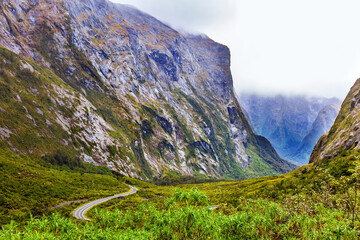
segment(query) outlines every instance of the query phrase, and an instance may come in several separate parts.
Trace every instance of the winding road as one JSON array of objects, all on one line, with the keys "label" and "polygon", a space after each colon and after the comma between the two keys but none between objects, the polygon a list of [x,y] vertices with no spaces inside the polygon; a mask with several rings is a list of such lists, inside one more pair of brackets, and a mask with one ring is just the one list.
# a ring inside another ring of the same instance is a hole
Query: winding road
[{"label": "winding road", "polygon": [[86,212],[92,208],[97,205],[116,198],[123,197],[136,193],[138,190],[138,189],[132,186],[128,185],[131,189],[131,191],[125,193],[119,194],[112,196],[96,200],[88,203],[74,210],[72,214],[75,218],[84,220],[91,221],[90,219],[89,219],[85,216]]}]

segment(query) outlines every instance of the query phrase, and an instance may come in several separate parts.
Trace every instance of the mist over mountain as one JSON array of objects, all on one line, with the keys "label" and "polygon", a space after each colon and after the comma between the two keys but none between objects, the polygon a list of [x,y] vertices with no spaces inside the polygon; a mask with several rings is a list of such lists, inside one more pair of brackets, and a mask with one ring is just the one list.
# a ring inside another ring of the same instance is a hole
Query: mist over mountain
[{"label": "mist over mountain", "polygon": [[322,109],[320,111],[317,117],[313,123],[307,135],[304,137],[297,150],[292,153],[289,158],[303,165],[307,164],[309,162],[310,156],[312,152],[315,145],[320,138],[323,134],[329,131],[335,120],[340,109],[340,104],[335,104],[333,105],[327,105]]},{"label": "mist over mountain", "polygon": [[1,60],[0,139],[2,148],[37,159],[51,155],[60,149],[86,162],[107,167],[126,176],[148,179],[170,172],[185,175],[201,175],[215,177],[245,178],[285,173],[294,167],[279,157],[267,140],[254,134],[243,113],[234,93],[232,76],[230,70],[230,51],[227,47],[212,40],[204,35],[182,34],[151,16],[128,5],[115,4],[105,0],[20,1],[14,0],[3,0],[1,4],[0,32]]},{"label": "mist over mountain", "polygon": [[292,160],[302,165],[308,162],[312,149],[319,137],[330,129],[330,127],[336,116],[337,112],[333,105],[340,104],[340,100],[336,98],[325,98],[317,97],[272,95],[265,96],[257,94],[247,93],[242,93],[239,97],[243,107],[249,115],[255,131],[258,134],[267,137],[274,147],[281,156]]},{"label": "mist over mountain", "polygon": [[[228,47],[202,34],[191,34],[178,31],[148,14],[128,5],[115,4],[106,0],[0,0],[0,239],[274,239],[359,239],[360,233],[359,183],[360,173],[360,79],[354,84],[339,111],[339,99],[331,98],[279,95],[244,94],[239,97],[235,95],[230,62],[231,53]],[[245,1],[175,1],[160,0],[171,6],[184,3],[183,10],[192,10],[197,3],[208,4],[215,14],[220,14],[220,10],[210,4],[241,3]],[[248,12],[262,24],[271,22],[261,11],[265,11],[279,17],[267,8],[257,6],[254,12]],[[299,8],[304,2],[282,1],[301,14],[298,22],[303,23],[305,15]],[[280,68],[266,67],[257,70],[266,76],[267,70],[295,73],[275,60]],[[270,87],[279,87],[270,79],[257,87],[272,91]],[[256,39],[267,45],[276,34],[272,34]],[[296,89],[296,84],[307,85],[296,80],[299,76],[285,83]],[[246,22],[252,31],[262,32],[250,22]],[[315,68],[329,68],[324,62],[319,61]],[[293,51],[287,51],[292,58],[299,58]],[[294,42],[280,39],[296,48]],[[278,52],[273,44],[268,50]],[[322,16],[322,12],[314,11],[317,17]],[[315,39],[312,35],[309,41],[313,44]],[[315,82],[311,91],[317,91]],[[282,58],[289,62],[294,59]],[[247,46],[242,41],[238,45]],[[315,31],[321,33],[322,27]]]}]

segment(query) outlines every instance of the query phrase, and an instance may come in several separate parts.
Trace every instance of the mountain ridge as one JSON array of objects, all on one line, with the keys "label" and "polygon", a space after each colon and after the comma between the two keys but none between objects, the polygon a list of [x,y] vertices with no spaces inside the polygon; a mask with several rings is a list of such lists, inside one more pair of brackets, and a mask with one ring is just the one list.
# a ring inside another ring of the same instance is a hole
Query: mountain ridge
[{"label": "mountain ridge", "polygon": [[317,143],[314,148],[309,161],[311,163],[319,164],[325,160],[332,159],[336,157],[342,153],[348,151],[354,151],[358,149],[359,135],[358,130],[360,117],[358,115],[359,111],[360,95],[360,79],[358,79],[351,88],[348,94],[342,104],[339,112],[334,123],[331,128],[330,131],[322,136]]},{"label": "mountain ridge", "polygon": [[[36,80],[30,87],[33,91],[26,90],[21,94],[30,99],[47,95],[51,104],[50,108],[37,100],[37,108],[30,103],[26,111],[35,110],[28,114],[30,119],[39,114],[38,108],[43,112],[48,112],[50,118],[40,114],[32,124],[29,139],[37,137],[47,139],[49,135],[40,134],[37,129],[38,121],[46,123],[44,127],[55,126],[61,130],[52,137],[60,142],[57,147],[66,148],[85,161],[98,165],[104,165],[127,176],[148,179],[166,170],[188,175],[202,174],[216,177],[225,176],[243,178],[276,174],[291,170],[294,166],[281,159],[265,141],[254,134],[245,117],[235,96],[230,68],[230,52],[227,47],[203,36],[188,35],[184,36],[149,15],[134,8],[101,0],[53,1],[55,2],[6,0],[1,3],[3,17],[0,22],[5,27],[0,29],[0,45],[23,57],[9,65],[7,61],[15,56],[4,52],[3,61],[8,68],[4,74],[12,80],[4,85],[10,89],[10,95],[18,95],[17,84],[24,84],[25,79],[19,77],[20,83],[15,83],[11,76],[17,73],[16,67],[28,65],[36,71],[25,72]],[[5,148],[20,141],[14,149],[27,152],[19,139],[25,137],[20,134],[3,134]],[[50,154],[54,149],[45,143],[35,153],[34,158]],[[20,123],[11,129],[3,124],[4,131],[18,132],[18,128],[23,128]],[[43,77],[45,85],[35,85],[39,75]],[[52,79],[58,79],[59,83],[55,87]],[[20,109],[22,102],[13,102]],[[44,93],[37,96],[36,92]],[[265,150],[259,144],[264,144]]]},{"label": "mountain ridge", "polygon": [[340,105],[337,104],[333,105],[327,105],[321,109],[317,117],[313,123],[307,135],[303,139],[298,148],[290,157],[299,161],[304,160],[300,163],[307,164],[309,159],[310,159],[311,153],[313,149],[317,142],[323,134],[329,131],[336,118],[337,115],[340,109]]},{"label": "mountain ridge", "polygon": [[[286,158],[301,164],[307,163],[313,147],[318,139],[312,140],[308,143],[306,136],[311,133],[313,126],[322,110],[327,106],[341,103],[337,98],[329,98],[298,96],[286,96],[280,95],[268,96],[264,96],[256,94],[247,93],[243,93],[239,96],[244,109],[249,113],[250,122],[253,123],[255,132],[268,138],[280,155]],[[321,133],[316,134],[315,138],[320,136],[330,129],[330,123],[326,125],[327,128],[321,129]],[[326,118],[330,122],[336,117],[336,113],[330,112]],[[309,144],[305,151],[302,147]]]}]

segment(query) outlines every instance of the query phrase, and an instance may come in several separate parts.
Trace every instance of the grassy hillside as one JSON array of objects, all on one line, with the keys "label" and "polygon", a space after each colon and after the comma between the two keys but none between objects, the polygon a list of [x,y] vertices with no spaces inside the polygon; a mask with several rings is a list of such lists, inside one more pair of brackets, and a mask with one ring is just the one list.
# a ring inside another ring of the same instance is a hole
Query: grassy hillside
[{"label": "grassy hillside", "polygon": [[[40,219],[33,219],[20,232],[12,225],[7,226],[0,234],[1,238],[22,239],[80,239],[88,238],[97,239],[284,239],[342,239],[357,239],[357,230],[347,227],[347,221],[340,218],[341,212],[331,210],[321,206],[317,206],[317,214],[311,215],[304,213],[291,213],[275,203],[264,200],[258,201],[249,201],[240,206],[237,212],[229,215],[212,211],[205,207],[197,207],[193,202],[181,207],[175,208],[171,206],[166,210],[158,210],[150,204],[142,205],[137,211],[116,211],[112,212],[96,211],[94,221],[87,224],[78,224],[66,218],[54,215]],[[176,195],[169,199],[177,204],[179,200]]]},{"label": "grassy hillside", "polygon": [[350,150],[359,149],[359,142],[360,136],[359,132],[360,122],[360,79],[358,79],[352,87],[349,92],[342,104],[342,105],[336,119],[329,132],[323,135],[317,143],[311,155],[310,162],[319,162],[323,161],[327,159],[331,159],[337,156],[346,150]]},{"label": "grassy hillside", "polygon": [[[93,209],[89,214],[94,221],[85,223],[68,216],[74,208],[66,207],[63,211],[59,210],[54,214],[40,218],[31,218],[25,225],[12,223],[3,227],[0,237],[4,239],[54,239],[58,238],[67,239],[85,238],[91,236],[95,239],[233,239],[357,239],[360,234],[358,181],[360,162],[357,158],[359,151],[346,151],[336,158],[316,165],[310,164],[284,175],[241,181],[229,181],[163,186],[128,178],[122,180],[139,188],[138,193],[122,199],[115,199]],[[86,185],[87,189],[73,195],[60,188],[58,192],[65,193],[67,199],[111,194],[115,190],[114,181],[121,185],[112,175],[91,175],[93,180],[104,185]],[[69,177],[78,176],[71,189],[79,188],[81,174],[73,172],[62,172]],[[168,176],[168,182],[173,181],[180,176]],[[55,196],[50,197],[54,203],[60,200]],[[209,206],[217,206],[216,210],[209,210]],[[26,168],[31,169],[30,165],[25,164]],[[61,171],[53,169],[57,174]],[[39,182],[40,187],[45,182]],[[102,182],[106,178],[106,183]]]},{"label": "grassy hillside", "polygon": [[[22,222],[29,218],[30,214],[34,216],[40,216],[45,213],[49,213],[53,206],[73,200],[81,200],[94,199],[122,192],[127,191],[128,187],[124,185],[121,177],[115,174],[105,167],[97,167],[90,164],[83,163],[75,165],[63,165],[59,162],[53,162],[54,164],[45,161],[37,163],[26,156],[18,156],[6,150],[0,149],[0,183],[1,187],[0,198],[0,223],[4,224],[14,220],[18,222]],[[62,159],[69,162],[70,157],[63,155]],[[55,159],[60,156],[54,156]],[[65,214],[69,215],[70,211]]]}]

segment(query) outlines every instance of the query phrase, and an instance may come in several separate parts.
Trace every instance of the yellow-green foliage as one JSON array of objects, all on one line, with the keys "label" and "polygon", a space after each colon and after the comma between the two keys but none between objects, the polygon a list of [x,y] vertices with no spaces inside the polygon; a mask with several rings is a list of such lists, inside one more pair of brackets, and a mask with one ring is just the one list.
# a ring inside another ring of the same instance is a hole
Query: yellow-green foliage
[{"label": "yellow-green foliage", "polygon": [[126,211],[118,210],[109,211],[95,210],[93,216],[93,221],[85,224],[78,224],[74,221],[57,215],[53,215],[39,219],[30,219],[23,228],[19,228],[13,223],[4,227],[0,233],[0,237],[6,239],[39,239],[43,238],[50,239],[85,239],[90,237],[94,239],[358,239],[358,231],[350,227],[348,220],[343,218],[341,210],[334,210],[327,208],[320,204],[314,204],[315,214],[288,211],[279,205],[270,201],[262,200],[248,200],[241,203],[232,214],[227,214],[217,211],[213,211],[206,207],[191,204],[175,208],[171,205],[168,209],[159,210],[151,203],[141,205],[135,210]]},{"label": "yellow-green foliage", "polygon": [[[349,92],[342,104],[341,108],[334,123],[328,133],[323,135],[316,146],[312,155],[310,161],[315,162],[322,161],[324,157],[329,156],[336,156],[344,151],[353,149],[357,147],[357,142],[350,139],[355,138],[358,131],[358,121],[360,118],[360,114],[358,110],[357,111],[360,99],[360,79],[358,79],[352,87]],[[355,137],[351,137],[354,133]],[[320,155],[321,152],[323,156]]]},{"label": "yellow-green foliage", "polygon": [[57,97],[52,85],[60,86],[64,89],[70,89],[55,75],[49,71],[35,64],[29,60],[24,60],[10,51],[0,48],[0,86],[2,94],[0,96],[0,107],[4,110],[0,112],[0,126],[13,132],[4,144],[8,143],[13,149],[17,149],[21,152],[31,154],[38,157],[47,152],[50,152],[61,146],[60,140],[69,138],[69,134],[54,120],[57,118],[55,111],[62,113],[67,117],[72,117],[74,110],[71,105],[67,106],[55,105],[51,98]]},{"label": "yellow-green foliage", "polygon": [[91,199],[107,196],[127,191],[128,187],[123,184],[121,178],[116,177],[111,171],[106,168],[100,168],[90,165],[89,168],[84,167],[71,170],[69,167],[57,169],[55,168],[43,167],[33,161],[26,156],[19,157],[7,150],[0,149],[0,181],[1,185],[0,200],[0,223],[3,224],[12,220],[23,221],[31,214],[38,216],[48,212],[50,208],[60,203],[66,202],[70,200]]},{"label": "yellow-green foliage", "polygon": [[[347,151],[336,158],[325,162],[320,166],[307,165],[283,176],[267,177],[242,181],[211,182],[207,183],[170,186],[160,186],[130,178],[122,178],[126,183],[136,186],[140,189],[136,194],[120,199],[115,199],[104,204],[98,206],[89,213],[94,221],[86,224],[80,224],[73,219],[53,215],[39,219],[30,219],[26,225],[17,227],[13,223],[4,227],[0,234],[0,238],[19,239],[34,239],[44,236],[48,239],[54,239],[60,237],[64,239],[76,239],[91,236],[96,239],[102,238],[107,239],[296,239],[357,239],[359,234],[359,207],[358,180],[360,172],[360,163],[357,159],[358,151]],[[86,188],[97,190],[87,192],[88,196],[100,192],[99,189],[104,189],[105,183],[99,187],[100,180]],[[75,178],[76,182],[68,182],[73,190],[81,181],[81,173],[79,178]],[[68,206],[64,211],[58,211],[67,217],[71,210]],[[40,186],[44,185],[42,178],[38,177]],[[78,193],[74,198],[83,197],[83,193]],[[216,209],[212,211],[208,208],[215,205]],[[57,185],[61,194],[64,189]],[[105,193],[109,194],[113,188],[111,188]],[[96,179],[93,174],[92,181]],[[69,176],[68,171],[64,176]],[[78,176],[74,173],[71,177]],[[44,169],[38,172],[43,173]]]}]

